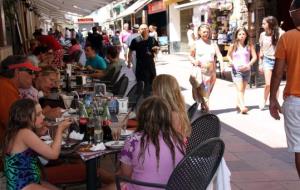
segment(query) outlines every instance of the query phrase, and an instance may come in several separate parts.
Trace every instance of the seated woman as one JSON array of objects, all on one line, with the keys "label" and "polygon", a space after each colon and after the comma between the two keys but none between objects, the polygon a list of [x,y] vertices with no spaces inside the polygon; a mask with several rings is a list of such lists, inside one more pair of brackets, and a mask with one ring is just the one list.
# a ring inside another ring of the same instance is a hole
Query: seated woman
[{"label": "seated woman", "polygon": [[[134,134],[128,138],[122,151],[120,160],[121,162],[120,175],[126,176],[134,180],[156,183],[166,184],[172,172],[178,163],[183,157],[185,150],[183,140],[180,135],[176,132],[172,126],[172,118],[171,110],[166,101],[158,97],[154,96],[145,100],[139,108],[137,119],[138,119],[138,127]],[[122,184],[122,189],[126,189],[129,190],[134,189],[138,190],[147,188],[141,188],[141,186],[137,186],[130,184]],[[115,189],[114,185],[112,185],[106,189]]]},{"label": "seated woman", "polygon": [[41,107],[37,102],[29,99],[22,99],[15,102],[12,106],[10,110],[8,126],[5,137],[3,147],[3,152],[5,164],[4,173],[7,179],[7,189],[16,190],[41,189],[39,190],[56,189],[56,188],[45,182],[41,181],[41,172],[38,163],[38,154],[48,159],[57,159],[60,153],[63,132],[71,123],[70,119],[65,120],[58,125],[53,143],[50,146],[45,143],[36,135],[35,130],[41,127],[44,119]]},{"label": "seated woman", "polygon": [[75,52],[78,51],[82,50],[81,49],[80,43],[79,45],[76,39],[71,39],[71,46],[68,50],[68,54],[71,55]]},{"label": "seated woman", "polygon": [[173,76],[165,74],[161,74],[161,75],[156,76],[153,82],[152,87],[153,91],[153,95],[156,95],[164,99],[169,105],[172,111],[172,125],[177,132],[181,134],[183,138],[185,138],[189,136],[191,131],[191,127],[187,114],[186,109],[185,102],[180,90],[180,87],[177,81]]},{"label": "seated woman", "polygon": [[[50,93],[52,88],[53,88],[57,87],[59,80],[59,73],[57,69],[51,66],[45,66],[40,68],[42,68],[42,69],[36,76],[35,80],[33,82],[33,86],[35,86],[28,89],[19,89],[20,95],[23,98],[27,98],[35,100],[33,101],[38,101],[43,98],[48,96]],[[51,118],[57,118],[61,116],[61,108],[59,107],[53,108],[49,107],[51,106],[43,105],[43,113],[46,117]]]}]

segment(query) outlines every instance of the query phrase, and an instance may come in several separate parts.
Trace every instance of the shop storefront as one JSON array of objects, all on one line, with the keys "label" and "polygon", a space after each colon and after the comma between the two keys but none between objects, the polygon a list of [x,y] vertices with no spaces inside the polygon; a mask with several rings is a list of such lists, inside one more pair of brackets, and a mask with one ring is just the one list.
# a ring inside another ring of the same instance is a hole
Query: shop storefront
[{"label": "shop storefront", "polygon": [[159,1],[154,1],[152,2],[147,5],[148,21],[148,25],[153,25],[157,27],[157,30],[158,36],[167,36],[167,16],[166,7],[162,0],[157,0]]}]

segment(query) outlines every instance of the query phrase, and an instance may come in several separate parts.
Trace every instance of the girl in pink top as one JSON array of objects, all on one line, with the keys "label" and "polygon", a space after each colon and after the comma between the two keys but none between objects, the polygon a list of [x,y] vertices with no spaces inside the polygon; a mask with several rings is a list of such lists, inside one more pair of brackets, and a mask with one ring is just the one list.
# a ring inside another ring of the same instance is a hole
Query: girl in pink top
[{"label": "girl in pink top", "polygon": [[[125,145],[121,153],[121,174],[135,180],[154,183],[166,184],[172,172],[178,163],[183,158],[184,152],[184,146],[182,137],[175,130],[172,126],[172,113],[170,108],[165,100],[155,96],[145,99],[138,112],[138,128],[134,134],[126,140]],[[140,186],[136,186],[131,184],[122,184],[122,188],[128,190],[147,190],[154,189]]]},{"label": "girl in pink top", "polygon": [[[248,112],[248,108],[245,106],[244,99],[245,90],[248,83],[250,79],[251,71],[251,67],[255,62],[257,58],[257,57],[254,46],[250,44],[249,43],[249,36],[247,30],[244,28],[238,28],[236,32],[235,33],[234,43],[230,46],[228,52],[227,57],[229,61],[229,64],[232,68],[232,77],[234,82],[236,86],[237,94],[237,108],[241,113],[245,114]],[[250,54],[251,56],[251,61],[250,58]]]}]

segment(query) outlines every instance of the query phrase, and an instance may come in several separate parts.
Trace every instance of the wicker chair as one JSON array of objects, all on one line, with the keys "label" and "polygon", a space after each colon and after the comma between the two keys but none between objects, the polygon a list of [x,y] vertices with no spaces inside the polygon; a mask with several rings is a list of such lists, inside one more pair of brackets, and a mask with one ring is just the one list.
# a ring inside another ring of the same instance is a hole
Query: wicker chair
[{"label": "wicker chair", "polygon": [[128,103],[129,101],[128,105],[129,109],[134,110],[136,107],[143,94],[144,86],[144,82],[142,81],[138,81],[130,90],[128,94],[127,93],[128,99]]},{"label": "wicker chair", "polygon": [[225,146],[222,140],[218,138],[213,138],[199,145],[192,151],[185,156],[178,164],[172,173],[169,179],[167,184],[157,184],[138,181],[132,180],[126,177],[116,176],[116,185],[118,190],[121,190],[120,186],[120,182],[124,181],[130,183],[140,186],[154,187],[157,188],[169,190],[206,190],[212,179],[220,163],[224,153]]},{"label": "wicker chair", "polygon": [[211,138],[218,137],[220,136],[220,121],[218,117],[216,115],[212,114],[205,114],[196,119],[191,125],[192,126],[192,130],[190,138],[188,139],[187,152],[188,153],[200,144],[207,140]]},{"label": "wicker chair", "polygon": [[128,86],[129,78],[124,75],[113,85],[112,92],[115,96],[118,96],[123,97],[125,94],[126,90]]},{"label": "wicker chair", "polygon": [[194,104],[190,106],[187,112],[188,112],[188,116],[190,121],[191,121],[194,115],[197,111],[197,109],[199,105],[198,101],[197,103],[196,101]]}]

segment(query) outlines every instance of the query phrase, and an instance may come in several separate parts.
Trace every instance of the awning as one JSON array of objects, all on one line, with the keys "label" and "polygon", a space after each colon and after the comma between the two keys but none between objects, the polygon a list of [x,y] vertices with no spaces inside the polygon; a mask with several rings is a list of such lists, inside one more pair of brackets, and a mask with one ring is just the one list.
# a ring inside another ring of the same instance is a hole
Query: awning
[{"label": "awning", "polygon": [[216,1],[210,0],[198,0],[194,1],[187,3],[175,6],[176,9],[186,9],[191,8],[195,6],[204,5],[208,5],[209,8],[221,8],[225,7],[229,9],[230,11],[232,8],[232,0],[220,0]]},{"label": "awning", "polygon": [[163,0],[163,1],[165,5],[169,5],[183,1],[184,0]]},{"label": "awning", "polygon": [[142,9],[143,7],[152,1],[153,0],[139,0],[133,4],[124,11],[120,13],[121,14],[117,16],[116,19],[119,19],[124,17],[135,13]]},{"label": "awning", "polygon": [[193,2],[186,3],[179,5],[175,6],[176,9],[186,9],[191,8],[197,5],[201,5],[209,3],[211,0],[197,0],[195,1],[191,1]]}]

